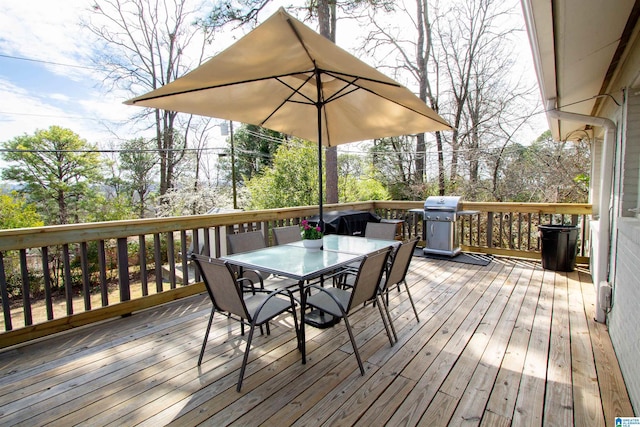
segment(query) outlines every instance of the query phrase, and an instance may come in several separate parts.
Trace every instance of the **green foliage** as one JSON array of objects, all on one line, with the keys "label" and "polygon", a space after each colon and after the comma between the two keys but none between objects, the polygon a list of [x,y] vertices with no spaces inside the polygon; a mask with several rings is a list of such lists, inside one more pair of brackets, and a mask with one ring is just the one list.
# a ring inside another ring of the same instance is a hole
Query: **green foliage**
[{"label": "green foliage", "polygon": [[125,142],[122,147],[124,151],[120,152],[120,159],[121,169],[125,175],[125,181],[124,186],[130,194],[132,200],[135,200],[135,207],[140,218],[144,217],[147,199],[149,198],[152,187],[154,183],[155,174],[153,172],[159,161],[158,157],[152,150],[154,147],[154,141],[146,140],[143,138],[137,138]]},{"label": "green foliage", "polygon": [[372,177],[378,181],[382,182],[388,193],[390,198],[394,200],[411,200],[422,199],[424,196],[424,190],[422,182],[417,182],[415,178],[414,169],[414,148],[412,145],[413,139],[407,136],[384,138],[374,141],[374,145],[369,149],[369,156],[372,167]]},{"label": "green foliage", "polygon": [[92,206],[82,206],[82,209],[87,212],[86,221],[90,222],[111,221],[131,219],[135,219],[137,216],[131,203],[131,200],[125,195],[109,197],[103,194],[97,194],[91,199]]},{"label": "green foliage", "polygon": [[339,178],[338,176],[339,201],[343,203],[348,202],[370,200],[388,200],[390,196],[383,183],[373,177],[378,176],[376,169],[372,165],[368,165],[364,157],[355,155],[343,155],[339,156],[338,160]]},{"label": "green foliage", "polygon": [[294,140],[295,145],[287,146],[283,145],[279,147],[274,156],[272,168],[267,168],[258,176],[245,183],[251,195],[250,209],[263,209],[285,207],[313,205],[318,204],[318,171],[317,148],[315,144]]},{"label": "green foliage", "polygon": [[[230,23],[239,24],[240,25],[256,21],[259,13],[264,7],[270,3],[270,0],[223,0],[214,2],[211,11],[206,19],[199,24],[218,29]],[[334,7],[338,7],[347,14],[352,14],[366,7],[373,8],[379,8],[386,12],[392,11],[396,5],[396,2],[392,0],[348,0],[350,1],[329,2]],[[318,1],[314,0],[306,1],[304,9],[308,15],[317,16]]]},{"label": "green foliage", "polygon": [[100,155],[93,151],[97,147],[88,143],[70,130],[52,125],[48,130],[37,130],[33,136],[25,135],[2,143],[3,147],[8,150],[3,156],[5,161],[10,162],[10,166],[2,171],[2,178],[14,181],[23,185],[20,192],[27,195],[29,202],[37,204],[47,224],[63,224],[73,222],[84,222],[87,213],[80,210],[80,202],[91,204],[90,200],[95,196],[94,186],[102,182]]},{"label": "green foliage", "polygon": [[[9,295],[9,299],[16,299],[22,297],[22,287],[23,283],[18,251],[7,251],[3,260],[5,272],[5,276],[7,287],[7,291]],[[43,292],[43,284],[44,282],[42,272],[41,270],[28,269],[28,277],[30,288],[29,292],[32,297],[39,297]]]},{"label": "green foliage", "polygon": [[0,194],[0,229],[10,229],[17,228],[36,227],[44,225],[41,217],[38,213],[35,205],[27,203],[25,197],[18,195],[15,191],[10,194]]},{"label": "green foliage", "polygon": [[321,239],[323,234],[319,225],[311,225],[306,219],[301,222],[301,234],[303,239],[311,239],[315,240],[317,239]]},{"label": "green foliage", "polygon": [[[251,196],[251,209],[263,209],[285,207],[313,205],[318,204],[318,173],[317,146],[313,143],[306,143],[295,139],[292,144],[281,146],[274,155],[273,167],[265,169],[259,176],[250,180],[246,184]],[[389,194],[382,183],[372,178],[372,169],[368,167],[362,157],[350,155],[340,155],[339,160],[339,186],[340,202],[347,202],[367,200],[382,200],[389,199]]]},{"label": "green foliage", "polygon": [[[234,153],[236,172],[236,179],[237,183],[244,183],[245,180],[249,180],[258,175],[263,168],[267,168],[273,165],[273,156],[280,146],[286,139],[285,135],[278,132],[252,125],[244,125],[234,132]],[[225,164],[228,171],[228,179],[231,180],[230,162]],[[226,149],[226,156],[230,155],[230,149]]]},{"label": "green foliage", "polygon": [[390,198],[389,193],[382,183],[374,179],[370,178],[357,181],[356,194],[357,200],[361,201],[368,200],[389,200]]},{"label": "green foliage", "polygon": [[591,167],[590,148],[587,142],[573,141],[557,142],[552,140],[550,132],[546,131],[530,145],[511,144],[502,154],[503,167],[500,172],[494,193],[484,196],[489,200],[525,202],[585,203],[588,199],[590,165]]}]

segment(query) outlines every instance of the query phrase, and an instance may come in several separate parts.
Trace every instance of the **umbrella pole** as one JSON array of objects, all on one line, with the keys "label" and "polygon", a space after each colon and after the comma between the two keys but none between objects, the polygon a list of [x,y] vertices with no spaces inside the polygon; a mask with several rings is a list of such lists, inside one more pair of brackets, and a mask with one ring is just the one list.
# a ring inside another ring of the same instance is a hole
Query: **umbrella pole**
[{"label": "umbrella pole", "polygon": [[325,230],[323,218],[323,189],[322,166],[322,110],[323,106],[322,97],[321,76],[320,71],[317,67],[315,71],[316,75],[317,99],[316,105],[317,109],[318,137],[318,171],[319,193],[319,225],[323,234]]}]

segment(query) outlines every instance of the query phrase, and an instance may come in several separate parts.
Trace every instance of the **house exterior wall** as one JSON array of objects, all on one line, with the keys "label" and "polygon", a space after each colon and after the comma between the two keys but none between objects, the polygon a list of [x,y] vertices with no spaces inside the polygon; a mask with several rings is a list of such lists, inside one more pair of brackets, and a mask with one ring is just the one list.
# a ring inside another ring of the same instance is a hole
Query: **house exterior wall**
[{"label": "house exterior wall", "polygon": [[640,220],[633,218],[619,218],[617,231],[618,235],[616,253],[616,270],[614,282],[613,306],[608,318],[609,333],[612,341],[635,413],[640,414],[640,365],[637,361],[640,350],[640,339],[638,331],[640,331],[640,284],[638,279],[640,275]]},{"label": "house exterior wall", "polygon": [[640,353],[640,299],[640,227],[640,221],[634,212],[628,210],[638,207],[639,190],[640,152],[640,96],[634,94],[635,90],[629,90],[625,102],[621,132],[621,143],[618,147],[617,155],[620,159],[616,163],[616,183],[614,189],[614,223],[616,232],[612,241],[613,260],[612,267],[613,305],[608,318],[609,331],[635,412],[640,414],[640,366],[637,362],[637,358]]},{"label": "house exterior wall", "polygon": [[619,215],[625,217],[635,217],[636,213],[630,210],[638,208],[638,203],[640,171],[640,96],[635,94],[636,90],[631,90],[627,95],[626,100],[624,121],[625,125],[623,139],[625,143],[622,161],[622,171],[623,177],[620,198],[620,208]]}]

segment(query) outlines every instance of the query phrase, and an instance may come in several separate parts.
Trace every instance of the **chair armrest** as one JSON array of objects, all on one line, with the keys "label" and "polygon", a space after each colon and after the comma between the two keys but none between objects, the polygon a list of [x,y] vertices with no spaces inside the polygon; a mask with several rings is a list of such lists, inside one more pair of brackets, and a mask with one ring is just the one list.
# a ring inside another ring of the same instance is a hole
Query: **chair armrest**
[{"label": "chair armrest", "polygon": [[[258,278],[260,285],[260,289],[264,289],[264,282],[263,278],[261,274],[258,270],[244,270],[244,273],[248,271],[254,273]],[[254,281],[249,278],[245,277],[241,277],[237,279],[238,283],[242,282],[243,281],[249,281],[251,284],[252,293],[253,291],[255,294],[255,290]]]},{"label": "chair armrest", "polygon": [[[244,288],[249,290],[246,290],[254,294],[256,293],[256,288],[255,288],[253,280],[250,279],[245,277],[241,277],[241,278],[236,279],[237,283],[241,285],[244,292]],[[245,285],[244,282],[248,282],[248,285]]]}]

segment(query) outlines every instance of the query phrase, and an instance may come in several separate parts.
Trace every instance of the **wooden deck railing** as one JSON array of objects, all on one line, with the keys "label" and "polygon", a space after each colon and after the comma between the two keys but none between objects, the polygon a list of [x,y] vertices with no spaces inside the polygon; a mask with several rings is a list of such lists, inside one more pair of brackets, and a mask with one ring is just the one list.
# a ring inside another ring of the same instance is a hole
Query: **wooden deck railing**
[{"label": "wooden deck railing", "polygon": [[[297,224],[303,219],[316,214],[316,206],[207,215],[80,224],[0,231],[0,292],[5,330],[0,335],[0,348],[5,347],[74,327],[126,314],[204,291],[203,287],[185,255],[196,247],[200,252],[218,256],[226,253],[226,234],[259,229],[265,231],[266,244],[271,244],[271,229],[282,225]],[[479,211],[458,222],[458,232],[464,250],[540,259],[537,224],[569,223],[581,226],[579,262],[586,261],[587,217],[591,211],[591,205],[550,204],[474,203],[466,202],[463,209]],[[373,211],[383,218],[402,220],[402,239],[423,235],[422,214],[410,211],[423,208],[423,202],[372,201],[347,204],[325,205],[325,211],[353,209]]]}]

